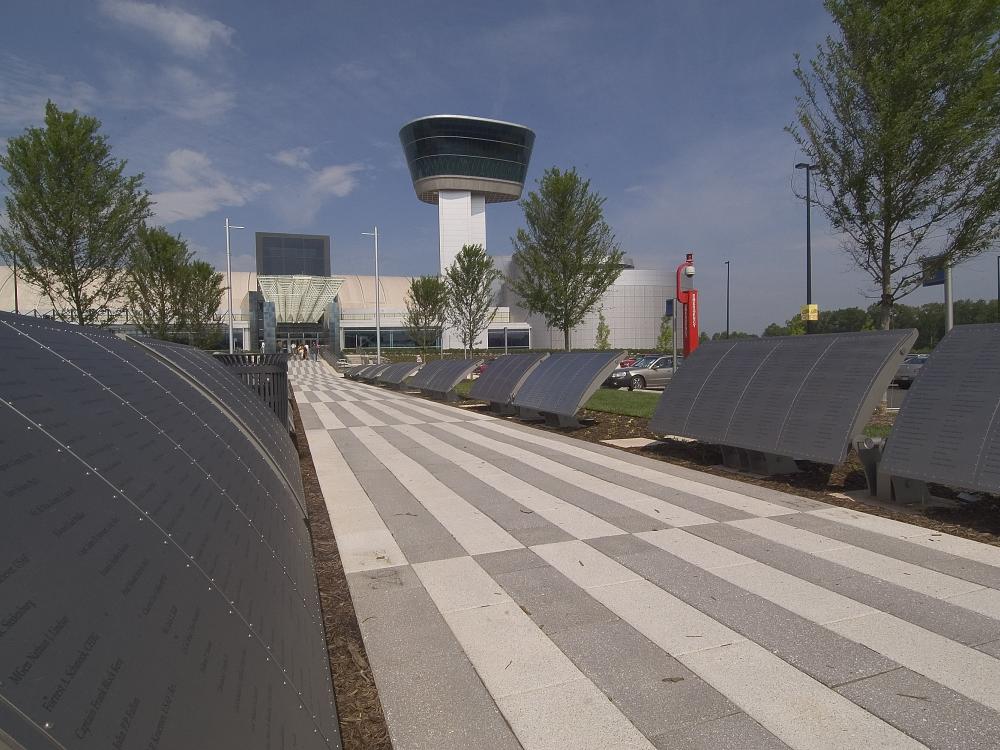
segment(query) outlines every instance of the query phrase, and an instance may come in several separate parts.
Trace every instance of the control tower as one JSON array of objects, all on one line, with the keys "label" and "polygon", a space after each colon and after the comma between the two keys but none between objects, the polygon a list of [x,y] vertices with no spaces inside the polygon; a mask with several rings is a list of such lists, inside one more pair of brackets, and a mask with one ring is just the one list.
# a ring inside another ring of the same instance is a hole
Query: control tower
[{"label": "control tower", "polygon": [[421,201],[438,205],[439,225],[439,272],[443,274],[465,244],[479,244],[486,248],[485,206],[489,203],[516,201],[521,195],[535,137],[533,131],[516,123],[459,115],[435,115],[412,120],[400,129],[400,138],[417,196]]}]

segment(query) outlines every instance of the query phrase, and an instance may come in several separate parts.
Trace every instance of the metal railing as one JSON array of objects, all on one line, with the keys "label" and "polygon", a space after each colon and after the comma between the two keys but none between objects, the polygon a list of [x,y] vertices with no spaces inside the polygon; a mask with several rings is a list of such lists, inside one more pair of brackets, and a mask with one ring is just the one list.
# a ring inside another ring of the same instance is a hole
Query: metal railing
[{"label": "metal railing", "polygon": [[233,370],[236,375],[261,398],[287,427],[289,423],[288,357],[286,353],[271,354],[249,353],[215,353],[216,357]]}]

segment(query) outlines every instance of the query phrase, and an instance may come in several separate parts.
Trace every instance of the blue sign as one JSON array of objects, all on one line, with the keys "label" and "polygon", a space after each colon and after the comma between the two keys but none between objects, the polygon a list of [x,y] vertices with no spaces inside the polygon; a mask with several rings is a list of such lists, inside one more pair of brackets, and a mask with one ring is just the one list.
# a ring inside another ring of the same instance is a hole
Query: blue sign
[{"label": "blue sign", "polygon": [[665,305],[665,316],[673,318],[674,313],[674,304],[675,300],[671,298],[666,300]]},{"label": "blue sign", "polygon": [[920,260],[922,267],[922,286],[925,287],[945,284],[945,267],[943,257],[935,257]]}]

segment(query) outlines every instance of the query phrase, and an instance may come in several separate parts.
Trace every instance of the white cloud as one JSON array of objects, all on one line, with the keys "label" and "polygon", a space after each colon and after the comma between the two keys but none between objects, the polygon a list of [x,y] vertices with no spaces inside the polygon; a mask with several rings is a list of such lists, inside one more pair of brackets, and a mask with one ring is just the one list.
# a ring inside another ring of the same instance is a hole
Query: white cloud
[{"label": "white cloud", "polygon": [[190,149],[178,149],[168,154],[164,168],[161,173],[167,189],[152,196],[156,204],[154,209],[159,220],[166,223],[200,218],[226,206],[242,206],[259,194],[268,190],[270,186],[261,182],[247,182],[230,179],[214,166],[206,154]]},{"label": "white cloud", "polygon": [[189,69],[178,66],[165,66],[160,77],[161,96],[155,97],[155,103],[167,113],[182,119],[202,121],[215,119],[224,114],[235,105],[236,97],[233,92],[212,84]]},{"label": "white cloud", "polygon": [[352,193],[358,184],[357,174],[366,168],[360,163],[353,163],[341,165],[332,165],[317,169],[313,169],[307,160],[313,151],[305,146],[282,150],[270,156],[271,159],[286,166],[297,168],[307,173],[306,180],[297,182],[295,187],[283,192],[276,204],[278,209],[290,223],[301,225],[309,224],[313,221],[327,198],[332,197],[343,198]]},{"label": "white cloud", "polygon": [[272,160],[280,164],[290,167],[304,169],[311,168],[307,160],[312,155],[312,149],[307,147],[296,147],[280,151],[270,156]]},{"label": "white cloud", "polygon": [[310,184],[311,190],[320,195],[332,195],[338,197],[345,197],[353,191],[357,184],[355,174],[364,168],[359,164],[349,164],[347,165],[335,165],[329,166],[313,174]]},{"label": "white cloud", "polygon": [[175,8],[170,8],[152,3],[123,0],[101,0],[100,7],[104,14],[122,24],[147,32],[166,44],[177,54],[196,57],[205,55],[215,46],[230,46],[235,33],[234,29],[216,20]]},{"label": "white cloud", "polygon": [[4,55],[0,61],[0,124],[18,127],[42,124],[46,101],[50,99],[62,110],[88,110],[97,99],[96,89],[86,82],[74,80],[58,74],[51,73],[22,59],[12,55]]}]

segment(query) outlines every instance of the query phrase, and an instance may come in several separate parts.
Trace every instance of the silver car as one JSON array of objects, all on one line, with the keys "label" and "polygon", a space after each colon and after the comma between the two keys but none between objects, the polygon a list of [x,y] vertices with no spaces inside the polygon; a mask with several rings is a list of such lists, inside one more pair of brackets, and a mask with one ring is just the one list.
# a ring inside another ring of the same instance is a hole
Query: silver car
[{"label": "silver car", "polygon": [[673,357],[669,355],[645,355],[631,366],[614,370],[605,382],[605,386],[618,388],[627,386],[630,390],[650,388],[663,388],[672,376],[673,372]]}]

